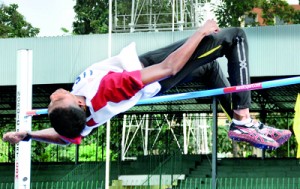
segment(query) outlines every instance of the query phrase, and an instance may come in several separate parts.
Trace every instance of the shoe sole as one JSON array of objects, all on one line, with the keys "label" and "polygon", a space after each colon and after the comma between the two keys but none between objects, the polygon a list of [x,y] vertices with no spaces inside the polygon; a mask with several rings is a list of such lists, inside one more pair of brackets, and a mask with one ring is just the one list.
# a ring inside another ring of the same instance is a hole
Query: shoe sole
[{"label": "shoe sole", "polygon": [[239,142],[243,141],[248,143],[257,148],[259,148],[265,150],[274,150],[278,148],[279,146],[278,144],[277,146],[265,144],[261,144],[254,142],[250,139],[248,138],[243,137],[245,138],[243,138],[239,136],[232,136],[235,134],[228,133],[229,138],[231,138],[231,139]]},{"label": "shoe sole", "polygon": [[289,134],[285,135],[276,140],[276,142],[280,144],[281,145],[282,145],[290,139],[291,135],[292,134]]}]

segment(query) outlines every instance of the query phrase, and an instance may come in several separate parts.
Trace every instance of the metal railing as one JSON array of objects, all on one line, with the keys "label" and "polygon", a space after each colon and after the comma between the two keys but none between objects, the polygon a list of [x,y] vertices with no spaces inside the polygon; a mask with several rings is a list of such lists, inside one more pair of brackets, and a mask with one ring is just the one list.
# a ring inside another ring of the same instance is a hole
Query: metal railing
[{"label": "metal railing", "polygon": [[[300,188],[300,178],[298,177],[296,178],[218,178],[217,181],[217,188],[220,189],[242,189],[240,188],[247,189],[295,189]],[[176,188],[177,189],[211,189],[212,187],[212,179],[210,178],[189,178],[180,183]]]},{"label": "metal railing", "polygon": [[[104,181],[65,181],[63,182],[32,182],[30,188],[33,189],[103,189],[105,188]],[[13,189],[14,187],[14,183],[0,183],[0,189]]]},{"label": "metal railing", "polygon": [[[217,181],[218,189],[271,189],[295,189],[300,188],[300,178],[219,178]],[[61,182],[31,182],[31,189],[56,189],[60,188],[65,189],[104,189],[104,181],[65,181]],[[173,185],[173,188],[178,189],[212,189],[212,178],[187,178],[176,186]],[[14,183],[0,183],[0,189],[14,189]],[[143,186],[126,186],[127,189],[145,189],[150,187],[147,186]],[[114,186],[115,189],[122,188],[126,188],[120,184],[121,185]],[[163,185],[159,187],[165,189],[169,188],[169,185]],[[150,188],[155,187],[158,188],[157,186],[151,186]]]}]

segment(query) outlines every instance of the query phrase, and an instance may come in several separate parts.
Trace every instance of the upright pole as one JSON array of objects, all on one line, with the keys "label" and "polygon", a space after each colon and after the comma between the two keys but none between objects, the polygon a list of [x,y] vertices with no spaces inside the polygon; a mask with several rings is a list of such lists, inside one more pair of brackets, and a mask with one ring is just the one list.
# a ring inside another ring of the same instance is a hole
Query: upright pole
[{"label": "upright pole", "polygon": [[175,23],[174,25],[175,21],[175,0],[172,0],[172,32],[174,32],[174,31]]},{"label": "upright pole", "polygon": [[[105,183],[105,189],[109,189],[110,175],[110,120],[109,120],[106,125],[106,160]],[[111,41],[112,35],[111,37],[112,31],[112,0],[109,0],[109,25],[108,42],[108,57],[111,57]]]},{"label": "upright pole", "polygon": [[133,33],[134,31],[134,24],[135,10],[135,0],[132,0],[131,15],[131,22],[129,23],[130,29],[130,33]]},{"label": "upright pole", "polygon": [[125,154],[126,148],[125,143],[126,133],[127,117],[125,113],[123,116],[123,123],[122,134],[121,149],[121,160],[124,161],[125,159]]},{"label": "upright pole", "polygon": [[[31,131],[31,127],[32,117],[26,114],[27,110],[32,110],[32,50],[19,50],[17,53],[17,73],[16,82],[17,86],[16,99],[16,131]],[[15,189],[30,189],[30,181],[31,159],[31,141],[29,140],[28,142],[22,141],[16,144],[15,149]]]},{"label": "upright pole", "polygon": [[187,132],[187,122],[186,115],[184,112],[183,117],[183,128],[184,142],[184,154],[187,154],[188,152],[188,148],[187,137],[188,139]]},{"label": "upright pole", "polygon": [[145,143],[144,148],[144,156],[148,155],[148,147],[149,137],[148,139],[149,135],[149,116],[150,115],[146,114],[145,123],[145,138],[144,145]]},{"label": "upright pole", "polygon": [[183,1],[181,0],[180,1],[180,20],[179,27],[179,31],[183,31],[184,17],[184,12],[185,10],[184,11],[185,7],[184,6],[186,5],[183,5]]},{"label": "upright pole", "polygon": [[105,124],[107,125],[106,130],[107,128],[106,135],[107,135],[106,140],[106,163],[105,180],[105,189],[109,189],[110,175],[110,120]]},{"label": "upright pole", "polygon": [[[149,27],[147,27],[151,30],[153,28],[152,23],[152,0],[149,0],[149,4],[146,6],[150,7],[149,18]],[[157,24],[155,20],[155,17],[154,19],[154,24],[153,22],[154,26],[154,29],[156,29],[156,24]]]},{"label": "upright pole", "polygon": [[213,142],[212,149],[212,189],[217,189],[217,103],[216,96],[213,96],[213,121],[212,138],[212,144]]},{"label": "upright pole", "polygon": [[108,30],[109,28],[108,33],[108,57],[110,58],[112,54],[112,0],[109,0],[109,25]]}]

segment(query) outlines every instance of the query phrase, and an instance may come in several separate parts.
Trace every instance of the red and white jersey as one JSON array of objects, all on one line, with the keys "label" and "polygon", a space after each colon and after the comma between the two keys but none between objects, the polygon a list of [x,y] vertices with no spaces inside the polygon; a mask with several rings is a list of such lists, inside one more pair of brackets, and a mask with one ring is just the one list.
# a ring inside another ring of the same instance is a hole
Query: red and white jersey
[{"label": "red and white jersey", "polygon": [[[159,92],[161,88],[160,84],[157,82],[144,86],[141,80],[141,75],[140,71],[142,67],[137,55],[134,42],[122,50],[119,55],[115,56],[103,61],[93,64],[78,76],[73,86],[72,92],[74,95],[83,96],[86,98],[86,105],[89,107],[91,114],[87,119],[86,126],[80,136],[86,136],[91,132],[93,128],[100,126],[116,115],[126,111],[135,105],[140,99],[147,98],[151,98]],[[72,141],[68,141],[73,143]]]}]

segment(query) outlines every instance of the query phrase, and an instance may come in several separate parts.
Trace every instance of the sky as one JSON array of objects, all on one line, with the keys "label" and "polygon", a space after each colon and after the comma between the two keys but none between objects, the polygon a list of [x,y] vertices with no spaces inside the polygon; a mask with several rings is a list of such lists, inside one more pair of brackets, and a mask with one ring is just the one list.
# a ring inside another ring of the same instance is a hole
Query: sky
[{"label": "sky", "polygon": [[74,20],[75,14],[73,8],[76,2],[75,0],[0,0],[0,4],[4,3],[6,6],[13,3],[19,6],[17,10],[20,13],[24,16],[27,22],[31,23],[33,27],[40,28],[40,32],[38,36],[40,37],[47,36],[60,36],[66,34],[61,30],[62,26],[72,32],[72,23]]}]

